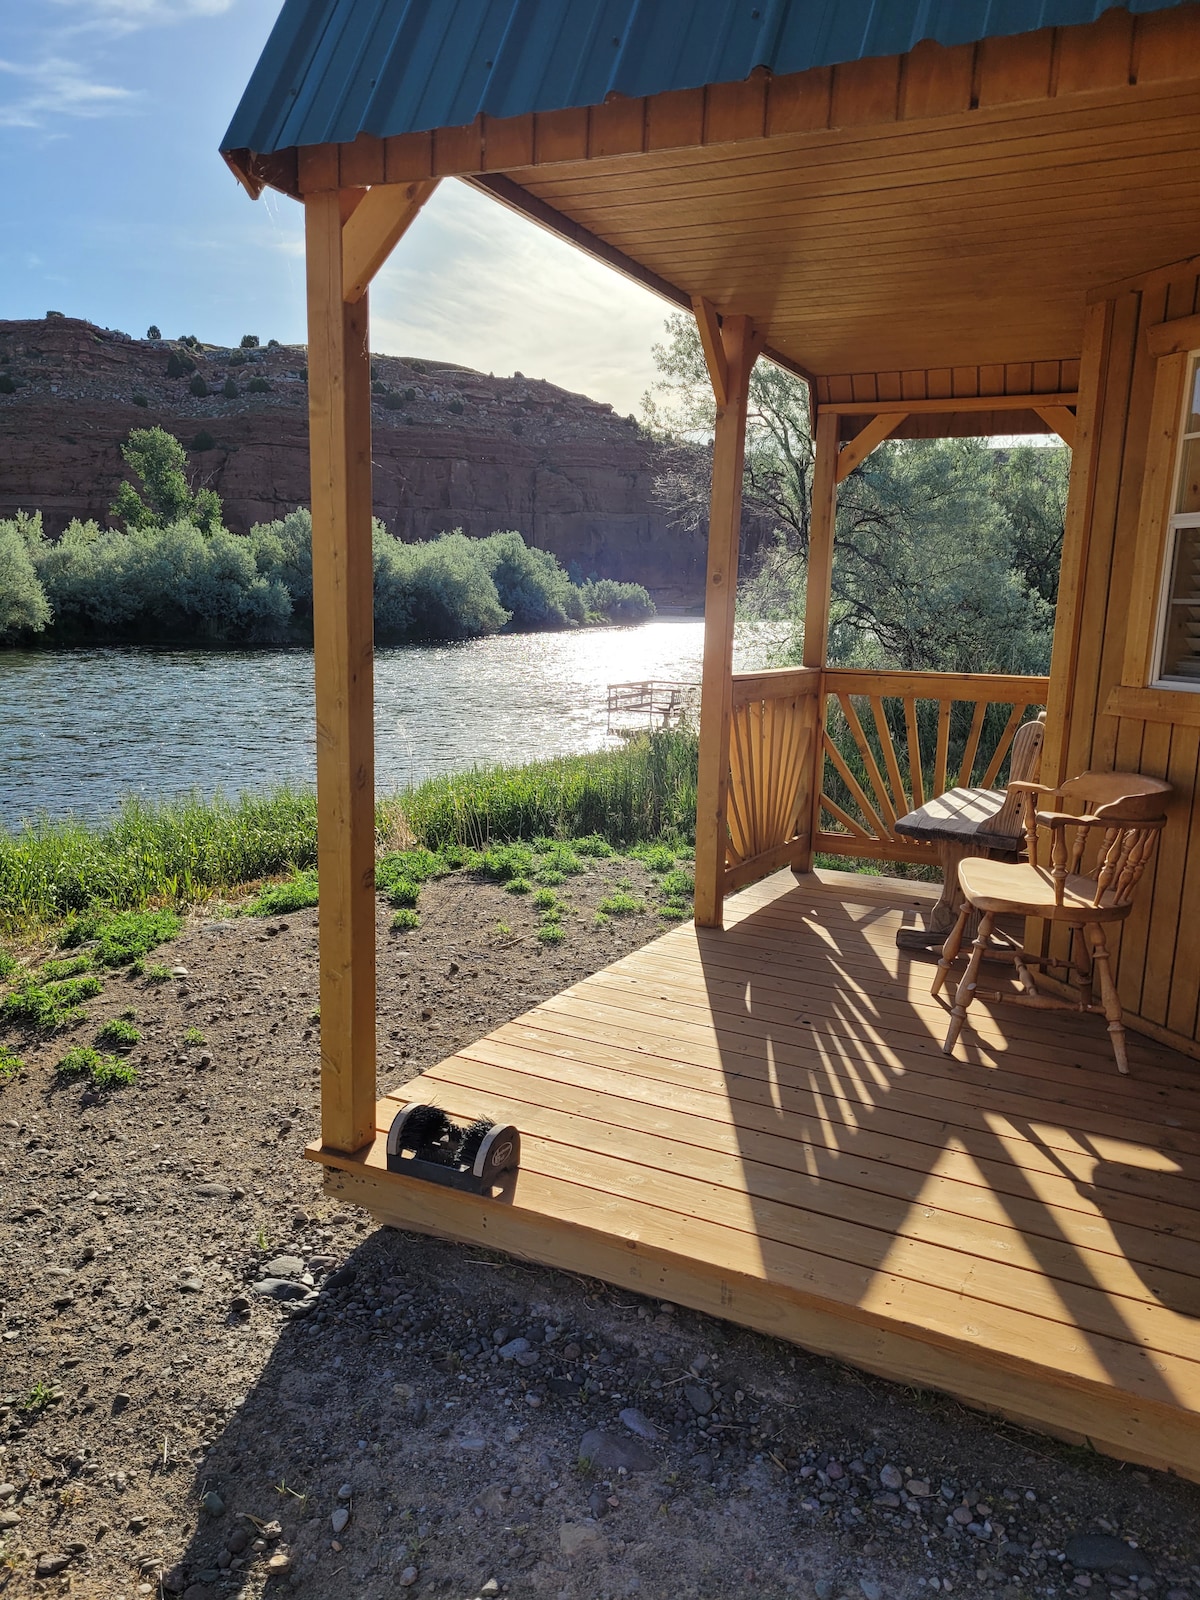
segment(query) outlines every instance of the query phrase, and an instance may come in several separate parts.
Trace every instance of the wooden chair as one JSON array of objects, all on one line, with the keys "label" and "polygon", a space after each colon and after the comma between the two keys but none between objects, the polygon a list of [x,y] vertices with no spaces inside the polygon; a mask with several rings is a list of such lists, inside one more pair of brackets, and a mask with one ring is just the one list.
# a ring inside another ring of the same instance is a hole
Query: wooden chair
[{"label": "wooden chair", "polygon": [[1022,797],[1019,782],[1038,780],[1045,729],[1044,711],[1036,719],[1022,723],[1013,740],[1010,758],[1010,780],[1005,791],[971,787],[955,787],[896,820],[894,833],[933,844],[942,873],[942,890],[924,928],[902,927],[896,932],[896,945],[903,949],[920,949],[943,943],[955,924],[960,900],[957,868],[965,858],[998,852],[1005,857],[1019,853],[1022,842]]},{"label": "wooden chair", "polygon": [[[947,980],[973,910],[981,916],[967,967],[956,993],[943,1053],[951,1054],[977,990],[979,967],[987,953],[996,915],[1012,913],[1068,925],[1071,930],[1070,971],[1079,984],[1078,1010],[1104,1011],[1119,1071],[1128,1072],[1121,1004],[1112,975],[1103,926],[1129,916],[1135,890],[1166,820],[1162,810],[1171,785],[1139,774],[1086,772],[1055,790],[1030,781],[1009,784],[1023,796],[1027,862],[1008,863],[978,858],[962,860],[957,871],[963,897],[956,924],[944,946],[931,991],[937,997]],[[1010,998],[1045,1007],[1074,1009],[1071,1003],[1038,990],[1029,969],[1047,962],[1025,956],[1019,945],[1009,945],[1023,993]],[[1038,811],[1037,795],[1086,807],[1081,815],[1062,809]],[[1039,858],[1038,828],[1050,830],[1050,865],[1044,867]],[[1091,997],[1097,973],[1103,1002],[1098,1006]],[[1099,829],[1103,832],[1093,859],[1088,844]],[[1086,853],[1092,861],[1092,875],[1084,871]]]}]

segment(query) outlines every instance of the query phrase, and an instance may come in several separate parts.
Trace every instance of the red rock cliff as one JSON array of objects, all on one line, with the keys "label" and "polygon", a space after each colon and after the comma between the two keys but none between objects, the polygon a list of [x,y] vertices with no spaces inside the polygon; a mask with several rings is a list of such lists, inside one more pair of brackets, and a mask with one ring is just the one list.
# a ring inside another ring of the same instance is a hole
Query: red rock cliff
[{"label": "red rock cliff", "polygon": [[[510,527],[588,575],[644,583],[662,604],[693,605],[703,600],[704,537],[670,528],[652,492],[663,459],[660,445],[609,407],[540,380],[492,378],[454,365],[374,356],[373,436],[375,511],[398,537],[413,541],[456,527],[476,537]],[[247,352],[131,338],[75,319],[54,317],[39,321],[0,321],[0,517],[20,509],[42,511],[47,531],[56,535],[73,516],[104,521],[124,467],[119,448],[132,428],[161,424],[188,446],[193,480],[217,489],[234,532],[308,503],[306,356],[303,347],[275,347]],[[168,377],[171,356],[194,364],[194,371]],[[192,394],[197,375],[211,391],[206,397]]]}]

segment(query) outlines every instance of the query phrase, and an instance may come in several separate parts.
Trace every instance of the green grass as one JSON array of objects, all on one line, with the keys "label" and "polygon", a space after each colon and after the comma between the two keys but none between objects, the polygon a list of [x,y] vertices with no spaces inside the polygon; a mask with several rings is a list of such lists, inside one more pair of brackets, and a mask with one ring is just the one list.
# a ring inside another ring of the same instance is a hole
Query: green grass
[{"label": "green grass", "polygon": [[80,976],[43,984],[32,982],[6,996],[0,1004],[0,1019],[12,1025],[22,1025],[40,1032],[49,1033],[83,1017],[81,1002],[101,993],[103,985],[95,976]]},{"label": "green grass", "polygon": [[689,900],[694,892],[694,876],[681,869],[675,868],[663,874],[659,882],[659,889],[666,900]]},{"label": "green grass", "polygon": [[506,892],[516,895],[529,895],[532,891],[533,885],[529,879],[521,875],[508,880],[504,885]]},{"label": "green grass", "polygon": [[691,908],[677,901],[668,901],[659,905],[657,909],[657,916],[663,920],[675,922],[686,920],[691,914]]},{"label": "green grass", "polygon": [[619,888],[609,893],[598,902],[598,912],[608,917],[639,914],[646,910],[645,902]]},{"label": "green grass", "polygon": [[14,832],[0,831],[0,931],[21,932],[95,908],[114,910],[138,909],[154,903],[200,901],[217,892],[288,870],[316,865],[315,797],[311,792],[280,789],[264,797],[245,796],[238,800],[190,798],[156,804],[129,799],[114,819],[98,826],[73,818],[61,821],[39,820]]},{"label": "green grass", "polygon": [[112,913],[94,909],[70,919],[59,940],[61,948],[76,948],[82,945],[92,945],[90,957],[95,964],[107,967],[128,965],[142,958],[150,951],[178,936],[183,924],[177,912],[165,909],[135,910]]},{"label": "green grass", "polygon": [[294,872],[290,878],[280,883],[269,885],[243,908],[243,914],[255,917],[269,918],[296,912],[317,905],[319,896],[317,873],[312,870]]},{"label": "green grass", "polygon": [[[79,819],[37,821],[12,832],[0,829],[0,935],[21,933],[69,921],[95,929],[81,943],[96,942],[98,964],[131,965],[140,975],[149,945],[136,936],[137,923],[113,923],[115,912],[175,916],[170,910],[285,873],[292,876],[263,890],[250,909],[254,915],[278,916],[316,903],[316,814],[314,793],[283,788],[262,796],[200,798],[151,804],[131,798],[113,820],[95,826]],[[499,766],[439,777],[378,803],[377,826],[382,838],[411,837],[418,847],[382,858],[380,888],[390,893],[389,873],[418,884],[445,871],[468,869],[499,882],[539,875],[545,887],[577,871],[579,859],[601,860],[641,843],[675,843],[694,834],[697,740],[688,730],[665,730],[633,738],[618,749],[517,766]],[[11,976],[16,963],[6,955],[0,976]]]},{"label": "green grass", "polygon": [[136,1071],[130,1064],[111,1054],[104,1054],[92,1047],[76,1046],[66,1052],[57,1065],[56,1071],[65,1077],[87,1077],[97,1088],[108,1088],[132,1084],[136,1079]]},{"label": "green grass", "polygon": [[654,845],[635,845],[628,851],[629,855],[641,861],[653,874],[668,874],[675,865],[675,853],[664,845],[652,844]]},{"label": "green grass", "polygon": [[39,975],[41,981],[54,981],[81,975],[89,970],[92,964],[92,958],[89,952],[74,957],[50,960],[42,964]]},{"label": "green grass", "polygon": [[22,1058],[18,1056],[4,1045],[0,1045],[0,1086],[24,1070],[25,1064]]},{"label": "green grass", "polygon": [[16,971],[18,966],[17,958],[8,951],[0,949],[0,981],[8,980]]},{"label": "green grass", "polygon": [[114,1018],[105,1023],[98,1032],[96,1038],[97,1044],[110,1046],[115,1049],[128,1050],[140,1042],[141,1033],[133,1023],[123,1018]]},{"label": "green grass", "polygon": [[169,982],[173,975],[170,968],[160,964],[145,965],[144,963],[135,963],[139,976],[143,976],[151,983],[158,984]]},{"label": "green grass", "polygon": [[420,917],[416,910],[408,907],[402,907],[393,914],[391,925],[392,931],[404,931],[418,928],[420,924]]},{"label": "green grass", "polygon": [[552,888],[546,887],[537,890],[534,894],[532,900],[534,907],[540,910],[546,910],[557,906],[559,902],[557,896]]}]

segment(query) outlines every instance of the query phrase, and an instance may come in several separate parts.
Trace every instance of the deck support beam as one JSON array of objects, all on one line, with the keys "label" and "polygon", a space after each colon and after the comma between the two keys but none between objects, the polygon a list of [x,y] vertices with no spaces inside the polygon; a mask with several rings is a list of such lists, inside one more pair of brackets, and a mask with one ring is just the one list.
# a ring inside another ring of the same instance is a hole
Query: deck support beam
[{"label": "deck support beam", "polygon": [[[814,444],[814,461],[802,656],[802,665],[823,671],[827,664],[837,492],[840,479],[839,444],[840,419],[836,412],[823,410],[818,415]],[[812,747],[811,809],[808,821],[809,843],[797,859],[793,869],[798,873],[810,872],[820,824],[824,766],[825,696],[823,690],[817,696]]]},{"label": "deck support beam", "polygon": [[701,706],[696,838],[695,919],[699,926],[721,926],[726,844],[726,815],[732,699],[732,659],[741,518],[742,491],[749,380],[763,341],[747,316],[726,316],[718,327],[710,308],[697,310],[717,404],[710,505]]},{"label": "deck support beam", "polygon": [[365,288],[354,304],[345,303],[343,227],[364,192],[330,190],[305,197],[306,235],[318,829],[322,1140],[328,1148],[351,1153],[373,1139],[376,1090],[375,975],[372,490],[368,298]]}]

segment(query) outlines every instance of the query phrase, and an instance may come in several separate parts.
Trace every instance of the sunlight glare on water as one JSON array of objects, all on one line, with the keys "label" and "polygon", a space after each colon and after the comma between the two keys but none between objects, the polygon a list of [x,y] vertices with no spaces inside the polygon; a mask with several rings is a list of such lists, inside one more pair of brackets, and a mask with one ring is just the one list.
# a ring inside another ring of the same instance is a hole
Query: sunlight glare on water
[{"label": "sunlight glare on water", "polygon": [[[195,789],[205,794],[262,790],[283,781],[309,783],[316,775],[311,652],[307,651],[203,652],[102,649],[75,651],[0,652],[0,821],[9,827],[35,814],[100,816],[112,813],[124,794],[160,799]],[[498,762],[517,763],[606,745],[606,691],[610,683],[654,678],[699,682],[704,624],[690,619],[661,619],[638,627],[496,637],[459,644],[380,650],[375,662],[377,791],[388,792],[438,773]],[[736,667],[763,666],[764,646],[751,639],[738,646]]]}]

